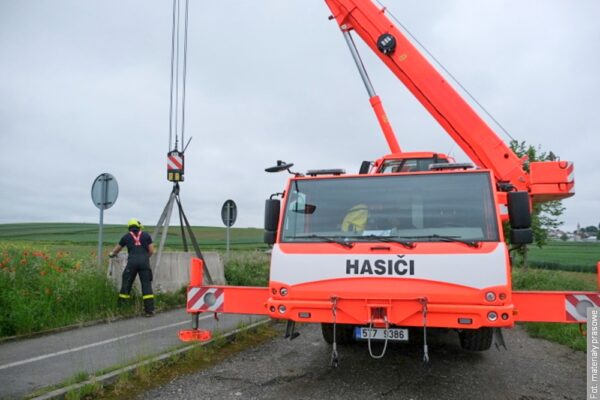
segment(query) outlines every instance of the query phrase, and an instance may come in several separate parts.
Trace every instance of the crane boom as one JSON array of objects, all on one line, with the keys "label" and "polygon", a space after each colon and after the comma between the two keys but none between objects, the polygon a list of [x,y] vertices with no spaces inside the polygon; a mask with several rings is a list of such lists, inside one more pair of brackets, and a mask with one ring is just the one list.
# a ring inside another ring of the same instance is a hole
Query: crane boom
[{"label": "crane boom", "polygon": [[[367,90],[370,100],[391,152],[373,163],[364,161],[358,174],[347,174],[340,169],[310,170],[305,174],[290,172],[291,164],[280,161],[265,172],[288,172],[293,175],[282,192],[272,194],[265,202],[265,243],[271,246],[268,287],[215,286],[203,284],[204,260],[192,259],[186,309],[192,316],[192,329],[179,332],[182,341],[209,340],[212,333],[198,329],[200,312],[256,314],[287,321],[286,338],[295,339],[295,323],[320,323],[324,340],[332,345],[331,362],[334,367],[338,364],[337,343],[366,340],[372,358],[382,358],[389,340],[408,341],[411,327],[423,331],[423,360],[428,362],[427,329],[457,330],[462,348],[471,351],[487,351],[493,343],[503,345],[501,329],[526,321],[573,323],[585,322],[587,307],[600,303],[600,292],[531,292],[513,291],[511,258],[508,244],[519,246],[533,242],[530,202],[565,198],[573,194],[572,163],[557,161],[524,163],[496,134],[459,94],[371,0],[325,0],[342,31]],[[457,163],[440,153],[402,151],[364,67],[351,36],[352,30],[357,33],[427,109],[479,168],[473,169],[470,163]],[[384,342],[382,353],[374,354],[371,349],[371,340]],[[511,228],[507,244],[502,226],[504,220]]]},{"label": "crane boom", "polygon": [[332,13],[332,19],[336,20],[343,32],[355,31],[371,49],[398,78],[427,110],[468,156],[480,167],[492,170],[497,182],[510,184],[517,190],[529,191],[534,201],[556,200],[572,196],[574,192],[573,168],[572,163],[563,161],[543,162],[531,162],[528,171],[524,170],[524,163],[498,136],[470,105],[447,81],[410,41],[389,19],[385,14],[385,8],[381,9],[370,0],[325,0]]}]

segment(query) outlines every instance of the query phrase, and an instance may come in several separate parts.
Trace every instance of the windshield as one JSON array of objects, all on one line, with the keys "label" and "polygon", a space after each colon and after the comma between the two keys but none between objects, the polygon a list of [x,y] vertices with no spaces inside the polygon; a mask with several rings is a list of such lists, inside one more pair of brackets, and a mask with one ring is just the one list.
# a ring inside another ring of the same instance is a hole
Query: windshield
[{"label": "windshield", "polygon": [[286,207],[281,238],[283,242],[337,242],[352,241],[379,242],[388,239],[406,240],[411,242],[484,241],[499,241],[495,204],[489,174],[484,172],[463,173],[365,176],[358,177],[315,179],[301,179],[292,181]]}]

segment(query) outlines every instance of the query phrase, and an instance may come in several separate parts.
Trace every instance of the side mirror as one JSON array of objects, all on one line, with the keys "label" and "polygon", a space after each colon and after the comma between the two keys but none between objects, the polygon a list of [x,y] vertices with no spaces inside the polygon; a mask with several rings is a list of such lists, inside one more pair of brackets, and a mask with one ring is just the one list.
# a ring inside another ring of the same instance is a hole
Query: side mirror
[{"label": "side mirror", "polygon": [[296,208],[289,210],[296,213],[307,214],[313,214],[316,210],[317,207],[315,205],[309,204],[305,204],[304,207],[300,208]]},{"label": "side mirror", "polygon": [[509,219],[511,228],[516,229],[531,228],[531,215],[529,198],[529,194],[524,191],[518,191],[516,192],[510,192],[507,194]]},{"label": "side mirror", "polygon": [[511,229],[510,234],[510,240],[511,244],[518,245],[530,244],[533,243],[533,233],[532,229],[528,228],[522,229]]},{"label": "side mirror", "polygon": [[263,238],[265,243],[269,245],[273,245],[276,241],[277,232],[271,231],[266,231],[264,232],[264,236]]},{"label": "side mirror", "polygon": [[297,176],[303,176],[302,174],[295,172],[291,171],[290,168],[295,165],[292,163],[287,163],[283,161],[279,160],[278,160],[276,165],[265,169],[265,172],[272,173],[277,172],[286,171],[291,174]]},{"label": "side mirror", "polygon": [[264,229],[265,229],[264,242],[271,245],[275,243],[277,235],[277,229],[279,220],[280,212],[280,200],[274,199],[267,199],[265,202]]},{"label": "side mirror", "polygon": [[507,203],[510,226],[511,226],[510,241],[513,244],[521,245],[522,244],[529,244],[533,242],[533,233],[531,227],[531,215],[529,195],[526,191],[518,191],[516,192],[509,192],[507,195]]}]

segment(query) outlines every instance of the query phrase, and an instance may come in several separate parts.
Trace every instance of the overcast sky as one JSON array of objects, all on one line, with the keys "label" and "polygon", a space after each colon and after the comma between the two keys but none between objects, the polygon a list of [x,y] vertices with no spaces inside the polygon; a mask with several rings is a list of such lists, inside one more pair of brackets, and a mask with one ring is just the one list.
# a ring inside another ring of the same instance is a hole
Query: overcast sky
[{"label": "overcast sky", "polygon": [[[157,222],[172,188],[166,177],[166,154],[168,150],[171,1],[0,0],[0,222],[98,222],[98,212],[90,198],[90,187],[96,176],[105,171],[117,176],[120,192],[116,205],[105,213],[106,223],[124,223],[133,216],[150,225]],[[239,207],[238,227],[261,227],[265,197],[284,188],[285,174],[267,174],[263,170],[279,159],[295,163],[297,170],[340,167],[356,173],[362,160],[373,160],[389,152],[370,107],[365,91],[336,23],[327,19],[330,12],[322,0],[191,0],[190,11],[186,137],[194,136],[186,155],[186,177],[180,196],[192,225],[220,225],[220,205],[230,197]],[[463,0],[412,1],[388,0],[387,7],[516,138],[552,151],[575,164],[577,196],[565,201],[565,228],[600,223],[599,169],[600,130],[598,126],[600,79],[600,2],[596,0],[491,1]],[[450,152],[459,161],[467,161],[456,145],[380,61],[357,39],[365,63],[404,150]]]}]

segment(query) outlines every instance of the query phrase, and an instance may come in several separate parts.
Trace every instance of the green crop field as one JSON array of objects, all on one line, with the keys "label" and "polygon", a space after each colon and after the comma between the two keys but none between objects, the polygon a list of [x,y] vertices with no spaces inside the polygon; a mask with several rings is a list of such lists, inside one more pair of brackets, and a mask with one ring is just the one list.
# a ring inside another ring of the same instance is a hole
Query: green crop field
[{"label": "green crop field", "polygon": [[[68,246],[72,245],[83,246],[92,251],[96,248],[98,237],[98,226],[94,224],[60,223],[30,223],[26,224],[0,224],[0,242],[16,242],[56,246]],[[600,259],[600,242],[561,242],[557,241],[550,243],[541,249],[535,246],[529,246],[529,260],[534,267],[550,269],[561,269],[584,272],[595,272],[597,263]],[[231,242],[232,248],[241,250],[259,248],[266,248],[262,240],[263,230],[256,228],[231,228]],[[202,249],[224,249],[225,245],[226,230],[222,227],[192,227]],[[104,230],[104,245],[109,246],[115,245],[126,231],[123,225],[105,225]],[[172,226],[169,230],[166,246],[171,249],[182,249],[181,232],[179,226]],[[153,226],[147,226],[146,230],[151,233],[155,230]],[[561,265],[565,268],[556,268]]]},{"label": "green crop field", "polygon": [[[27,224],[0,224],[0,242],[12,242],[29,243],[39,245],[61,246],[70,245],[86,246],[93,250],[98,242],[98,224],[57,223],[29,223]],[[263,243],[263,230],[255,228],[230,228],[231,249],[244,249],[267,248]],[[193,231],[202,249],[224,249],[226,245],[226,229],[219,227],[192,227]],[[122,225],[105,225],[103,242],[105,246],[114,246],[126,232],[126,228]],[[167,235],[166,245],[169,249],[178,250],[183,249],[180,226],[171,226]],[[154,226],[146,226],[145,230],[152,234],[154,230]],[[158,243],[158,238],[153,239]]]},{"label": "green crop field", "polygon": [[600,260],[600,241],[596,242],[560,242],[551,242],[542,248],[534,246],[530,246],[529,251],[529,258],[530,266],[538,268],[557,270],[585,272],[596,272],[596,265]]}]

